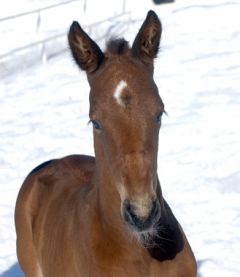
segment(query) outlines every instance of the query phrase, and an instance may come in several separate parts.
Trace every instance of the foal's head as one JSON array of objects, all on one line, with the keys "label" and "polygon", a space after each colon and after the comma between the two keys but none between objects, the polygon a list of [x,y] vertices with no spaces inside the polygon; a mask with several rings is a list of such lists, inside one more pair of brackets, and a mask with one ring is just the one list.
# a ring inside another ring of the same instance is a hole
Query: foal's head
[{"label": "foal's head", "polygon": [[90,96],[90,116],[94,129],[95,152],[97,162],[104,158],[109,168],[121,200],[121,215],[131,230],[139,234],[151,232],[159,219],[161,212],[159,200],[157,196],[157,163],[158,137],[164,106],[153,78],[153,60],[157,57],[161,33],[161,24],[156,14],[150,11],[135,39],[131,49],[125,39],[112,39],[108,43],[104,54],[95,42],[85,33],[77,22],[72,23],[69,34],[69,42],[73,57],[81,69],[86,71],[91,89]]}]

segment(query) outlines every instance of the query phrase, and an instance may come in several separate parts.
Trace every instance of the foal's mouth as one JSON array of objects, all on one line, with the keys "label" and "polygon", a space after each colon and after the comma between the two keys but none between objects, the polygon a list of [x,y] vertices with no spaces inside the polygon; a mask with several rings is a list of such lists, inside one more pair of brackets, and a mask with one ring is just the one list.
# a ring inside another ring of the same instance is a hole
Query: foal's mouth
[{"label": "foal's mouth", "polygon": [[123,218],[126,223],[131,231],[140,235],[145,233],[152,232],[156,223],[159,219],[161,214],[160,207],[158,200],[154,200],[147,216],[141,216],[137,215],[136,210],[129,202],[129,201],[125,200],[123,204],[122,212]]}]

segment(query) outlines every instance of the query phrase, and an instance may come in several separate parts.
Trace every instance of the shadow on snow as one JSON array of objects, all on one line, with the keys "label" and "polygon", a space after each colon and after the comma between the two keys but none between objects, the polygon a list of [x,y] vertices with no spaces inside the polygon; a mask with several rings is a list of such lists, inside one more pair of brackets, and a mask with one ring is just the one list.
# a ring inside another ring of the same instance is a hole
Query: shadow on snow
[{"label": "shadow on snow", "polygon": [[[20,268],[18,263],[15,263],[12,267],[0,275],[0,277],[24,277],[24,276]],[[197,260],[198,270],[200,269],[202,265],[206,260],[199,260],[198,262]],[[202,274],[198,273],[197,277],[203,277]]]},{"label": "shadow on snow", "polygon": [[20,268],[18,263],[15,263],[13,266],[6,271],[1,274],[0,277],[24,277],[24,276]]}]

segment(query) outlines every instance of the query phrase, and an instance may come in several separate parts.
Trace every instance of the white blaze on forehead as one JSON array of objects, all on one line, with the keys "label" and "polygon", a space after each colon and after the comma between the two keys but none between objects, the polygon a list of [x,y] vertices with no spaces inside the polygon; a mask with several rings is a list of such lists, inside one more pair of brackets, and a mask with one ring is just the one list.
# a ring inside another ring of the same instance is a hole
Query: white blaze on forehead
[{"label": "white blaze on forehead", "polygon": [[121,80],[117,86],[114,93],[114,97],[117,101],[117,102],[120,106],[124,105],[124,104],[121,99],[121,94],[124,88],[127,87],[127,83],[125,81]]}]

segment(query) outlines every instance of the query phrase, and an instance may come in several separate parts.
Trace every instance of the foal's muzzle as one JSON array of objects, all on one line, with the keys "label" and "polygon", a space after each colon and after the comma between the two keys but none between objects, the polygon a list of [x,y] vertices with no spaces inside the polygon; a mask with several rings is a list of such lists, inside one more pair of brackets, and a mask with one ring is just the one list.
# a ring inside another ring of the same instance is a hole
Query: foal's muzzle
[{"label": "foal's muzzle", "polygon": [[158,199],[154,199],[150,205],[148,214],[144,216],[141,216],[138,211],[140,210],[134,205],[131,205],[129,201],[125,200],[123,203],[122,211],[123,217],[125,221],[132,230],[138,232],[147,232],[151,231],[155,223],[159,220],[161,213],[160,205]]}]

